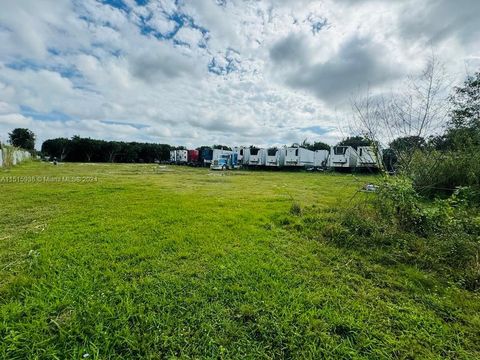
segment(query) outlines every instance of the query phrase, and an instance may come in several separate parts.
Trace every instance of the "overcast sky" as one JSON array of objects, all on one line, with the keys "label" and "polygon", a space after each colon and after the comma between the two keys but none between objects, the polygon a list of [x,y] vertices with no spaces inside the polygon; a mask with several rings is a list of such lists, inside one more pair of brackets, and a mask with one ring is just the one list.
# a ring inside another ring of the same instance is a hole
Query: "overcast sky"
[{"label": "overcast sky", "polygon": [[480,69],[480,0],[338,0],[334,1],[260,0],[0,0],[0,140],[7,140],[7,133],[15,127],[28,127],[38,135],[37,147],[47,138],[78,135],[104,139],[147,141],[192,146],[217,143],[251,145],[281,145],[304,140],[335,142],[349,131],[349,99],[367,88],[379,92],[395,89],[405,76],[419,71],[433,49],[453,78],[462,80],[466,73]]}]

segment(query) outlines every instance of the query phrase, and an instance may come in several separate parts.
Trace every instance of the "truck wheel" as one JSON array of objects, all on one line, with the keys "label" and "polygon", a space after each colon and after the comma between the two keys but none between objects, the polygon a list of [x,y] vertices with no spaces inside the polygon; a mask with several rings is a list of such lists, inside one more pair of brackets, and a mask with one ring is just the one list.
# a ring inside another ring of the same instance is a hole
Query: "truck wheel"
[{"label": "truck wheel", "polygon": [[223,172],[224,171],[226,170],[226,166],[224,164],[222,167]]}]

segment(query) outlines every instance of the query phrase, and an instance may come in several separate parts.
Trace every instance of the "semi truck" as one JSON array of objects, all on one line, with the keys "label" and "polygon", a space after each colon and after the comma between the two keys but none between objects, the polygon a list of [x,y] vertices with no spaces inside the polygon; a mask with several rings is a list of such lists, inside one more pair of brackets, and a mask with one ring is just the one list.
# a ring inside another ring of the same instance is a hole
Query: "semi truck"
[{"label": "semi truck", "polygon": [[213,160],[211,166],[210,164],[210,169],[215,170],[219,170],[236,169],[240,167],[240,164],[238,160],[239,158],[239,154],[235,152],[230,151],[229,153],[225,152],[220,154]]}]

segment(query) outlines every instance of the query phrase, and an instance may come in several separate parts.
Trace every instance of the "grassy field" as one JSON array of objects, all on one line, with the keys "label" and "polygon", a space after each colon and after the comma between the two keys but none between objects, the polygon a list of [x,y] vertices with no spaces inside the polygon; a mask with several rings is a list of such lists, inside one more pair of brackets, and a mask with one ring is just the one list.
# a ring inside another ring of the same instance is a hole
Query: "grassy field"
[{"label": "grassy field", "polygon": [[[480,358],[480,300],[478,294],[461,290],[438,276],[408,266],[380,264],[352,249],[338,248],[302,230],[308,212],[322,211],[328,221],[331,208],[348,206],[354,193],[371,177],[334,174],[279,172],[242,172],[212,173],[205,169],[148,165],[74,164],[54,165],[32,162],[0,172],[0,243],[0,358],[11,359],[250,358],[435,359],[452,358],[469,359]],[[33,180],[28,176],[49,176],[51,181]],[[76,176],[94,177],[96,181],[77,181]],[[294,203],[304,211],[291,211]]]}]

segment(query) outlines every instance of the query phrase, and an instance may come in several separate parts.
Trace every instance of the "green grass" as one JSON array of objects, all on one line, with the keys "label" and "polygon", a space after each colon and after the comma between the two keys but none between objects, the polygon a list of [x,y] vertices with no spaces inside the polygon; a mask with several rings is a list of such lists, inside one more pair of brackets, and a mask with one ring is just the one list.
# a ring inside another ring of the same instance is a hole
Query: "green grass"
[{"label": "green grass", "polygon": [[54,165],[32,162],[0,172],[0,178],[7,176],[95,176],[99,181],[84,183],[0,183],[0,357],[7,359],[79,359],[89,353],[88,359],[171,358],[354,358],[435,359],[451,358],[472,359],[480,357],[480,302],[477,294],[462,290],[438,276],[404,265],[387,266],[353,249],[336,247],[302,228],[307,216],[302,209],[321,209],[327,218],[330,208],[348,206],[352,195],[371,178],[362,176],[284,172],[243,172],[211,173],[207,170],[149,165],[71,164]]}]

